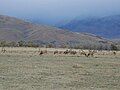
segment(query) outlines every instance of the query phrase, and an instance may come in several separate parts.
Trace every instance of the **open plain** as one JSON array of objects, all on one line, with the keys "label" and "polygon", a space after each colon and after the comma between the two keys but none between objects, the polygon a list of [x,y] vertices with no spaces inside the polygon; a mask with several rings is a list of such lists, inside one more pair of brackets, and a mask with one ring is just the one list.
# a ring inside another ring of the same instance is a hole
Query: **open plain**
[{"label": "open plain", "polygon": [[[95,53],[94,57],[85,57],[84,55],[80,55],[80,54],[79,50],[76,50],[77,54],[75,55],[53,54],[54,50],[63,51],[67,49],[53,49],[25,48],[5,48],[6,51],[3,53],[2,51],[0,54],[0,90],[120,90],[120,52],[119,52],[115,55],[110,51],[99,51]],[[47,54],[39,55],[39,50],[47,50],[48,52]],[[1,47],[0,50],[2,49]]]}]

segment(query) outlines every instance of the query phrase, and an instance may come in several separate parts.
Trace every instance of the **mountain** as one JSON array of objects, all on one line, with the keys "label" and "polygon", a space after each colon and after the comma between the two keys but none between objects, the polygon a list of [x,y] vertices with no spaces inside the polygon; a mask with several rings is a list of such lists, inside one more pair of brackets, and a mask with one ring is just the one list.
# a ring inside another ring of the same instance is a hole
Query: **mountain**
[{"label": "mountain", "polygon": [[38,43],[53,43],[57,45],[65,44],[76,45],[81,44],[88,45],[88,43],[91,44],[107,44],[107,45],[111,43],[111,42],[105,39],[92,34],[82,33],[73,32],[66,30],[61,29],[54,27],[43,25],[34,24],[29,22],[12,17],[0,15],[0,41],[4,40],[7,41],[16,41],[16,42],[21,40],[28,41],[32,41]]},{"label": "mountain", "polygon": [[64,25],[60,26],[60,28],[65,29],[66,29],[76,32],[83,32],[95,34],[102,37],[111,39],[116,38],[120,38],[120,15],[116,15],[112,16],[108,16],[100,18],[92,18],[80,19],[82,20],[76,19],[72,20],[68,23]]}]

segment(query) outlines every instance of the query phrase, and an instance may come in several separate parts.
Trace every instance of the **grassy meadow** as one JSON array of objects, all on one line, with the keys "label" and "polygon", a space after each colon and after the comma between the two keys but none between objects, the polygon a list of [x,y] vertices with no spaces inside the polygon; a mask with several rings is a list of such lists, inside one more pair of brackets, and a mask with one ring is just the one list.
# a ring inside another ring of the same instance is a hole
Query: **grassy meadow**
[{"label": "grassy meadow", "polygon": [[[76,50],[78,53],[77,55],[68,55],[58,54],[54,55],[52,52],[56,50],[62,51],[66,49],[43,49],[45,48],[40,49],[41,50],[45,50],[49,51],[49,53],[44,55],[39,55],[39,49],[39,48],[6,48],[5,47],[6,51],[5,53],[0,52],[0,90],[120,90],[120,52],[117,52],[117,55],[113,55],[112,52],[104,51],[97,52],[94,57],[86,57],[82,55],[80,55],[78,50]],[[0,50],[2,49],[1,47]]]}]

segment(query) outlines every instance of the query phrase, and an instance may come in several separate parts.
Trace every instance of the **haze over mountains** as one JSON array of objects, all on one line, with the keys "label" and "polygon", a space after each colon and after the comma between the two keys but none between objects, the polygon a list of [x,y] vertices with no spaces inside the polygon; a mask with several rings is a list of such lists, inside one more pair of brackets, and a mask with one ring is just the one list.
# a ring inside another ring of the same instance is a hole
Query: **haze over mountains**
[{"label": "haze over mountains", "polygon": [[66,44],[66,43],[71,45],[75,45],[84,44],[89,45],[86,43],[97,44],[109,44],[110,42],[103,38],[99,37],[95,35],[83,33],[78,33],[66,30],[61,29],[54,27],[43,25],[34,24],[29,22],[28,22],[12,17],[0,15],[0,41],[4,40],[9,41],[18,41],[22,40],[27,41],[31,41],[39,43],[53,43],[57,45]]},{"label": "haze over mountains", "polygon": [[100,18],[94,18],[78,19],[74,19],[67,23],[68,24],[59,25],[60,28],[65,29],[72,30],[70,31],[76,32],[80,32],[91,33],[102,37],[111,39],[120,38],[120,15],[116,15],[112,16],[108,16]]}]

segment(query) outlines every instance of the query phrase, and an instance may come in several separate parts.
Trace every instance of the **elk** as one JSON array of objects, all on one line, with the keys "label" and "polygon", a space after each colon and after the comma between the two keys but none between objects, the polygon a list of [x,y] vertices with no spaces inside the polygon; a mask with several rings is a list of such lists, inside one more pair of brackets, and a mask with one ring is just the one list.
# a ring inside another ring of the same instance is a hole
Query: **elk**
[{"label": "elk", "polygon": [[40,51],[39,55],[43,55],[44,54],[43,51]]},{"label": "elk", "polygon": [[6,50],[3,46],[1,52],[5,53],[6,51]]},{"label": "elk", "polygon": [[69,50],[67,50],[62,53],[66,54],[69,54]]},{"label": "elk", "polygon": [[86,55],[84,56],[88,55],[84,52],[86,51],[81,50],[80,54],[82,55]]},{"label": "elk", "polygon": [[91,51],[93,50],[89,50],[89,52],[87,56],[87,57],[92,56],[90,57],[94,57],[95,52],[96,54],[95,50]]},{"label": "elk", "polygon": [[115,55],[118,53],[115,51],[112,52],[114,56]]},{"label": "elk", "polygon": [[54,50],[54,55],[59,53],[57,49],[55,52]]},{"label": "elk", "polygon": [[62,54],[63,52],[64,51],[59,51],[59,54]]},{"label": "elk", "polygon": [[82,50],[81,55],[85,55],[86,57],[90,57],[88,56],[94,57],[95,51],[96,50],[91,51],[93,50],[89,50],[89,52],[87,54],[86,52]]},{"label": "elk", "polygon": [[46,54],[47,54],[47,50],[44,50],[43,53]]},{"label": "elk", "polygon": [[62,54],[63,52],[64,51],[60,51],[56,50],[55,52],[54,50],[54,55],[57,54]]},{"label": "elk", "polygon": [[77,52],[75,51],[71,51],[73,50],[69,51],[69,53],[73,55],[77,54]]},{"label": "elk", "polygon": [[47,54],[47,50],[42,51],[42,50],[39,49],[39,55]]}]

